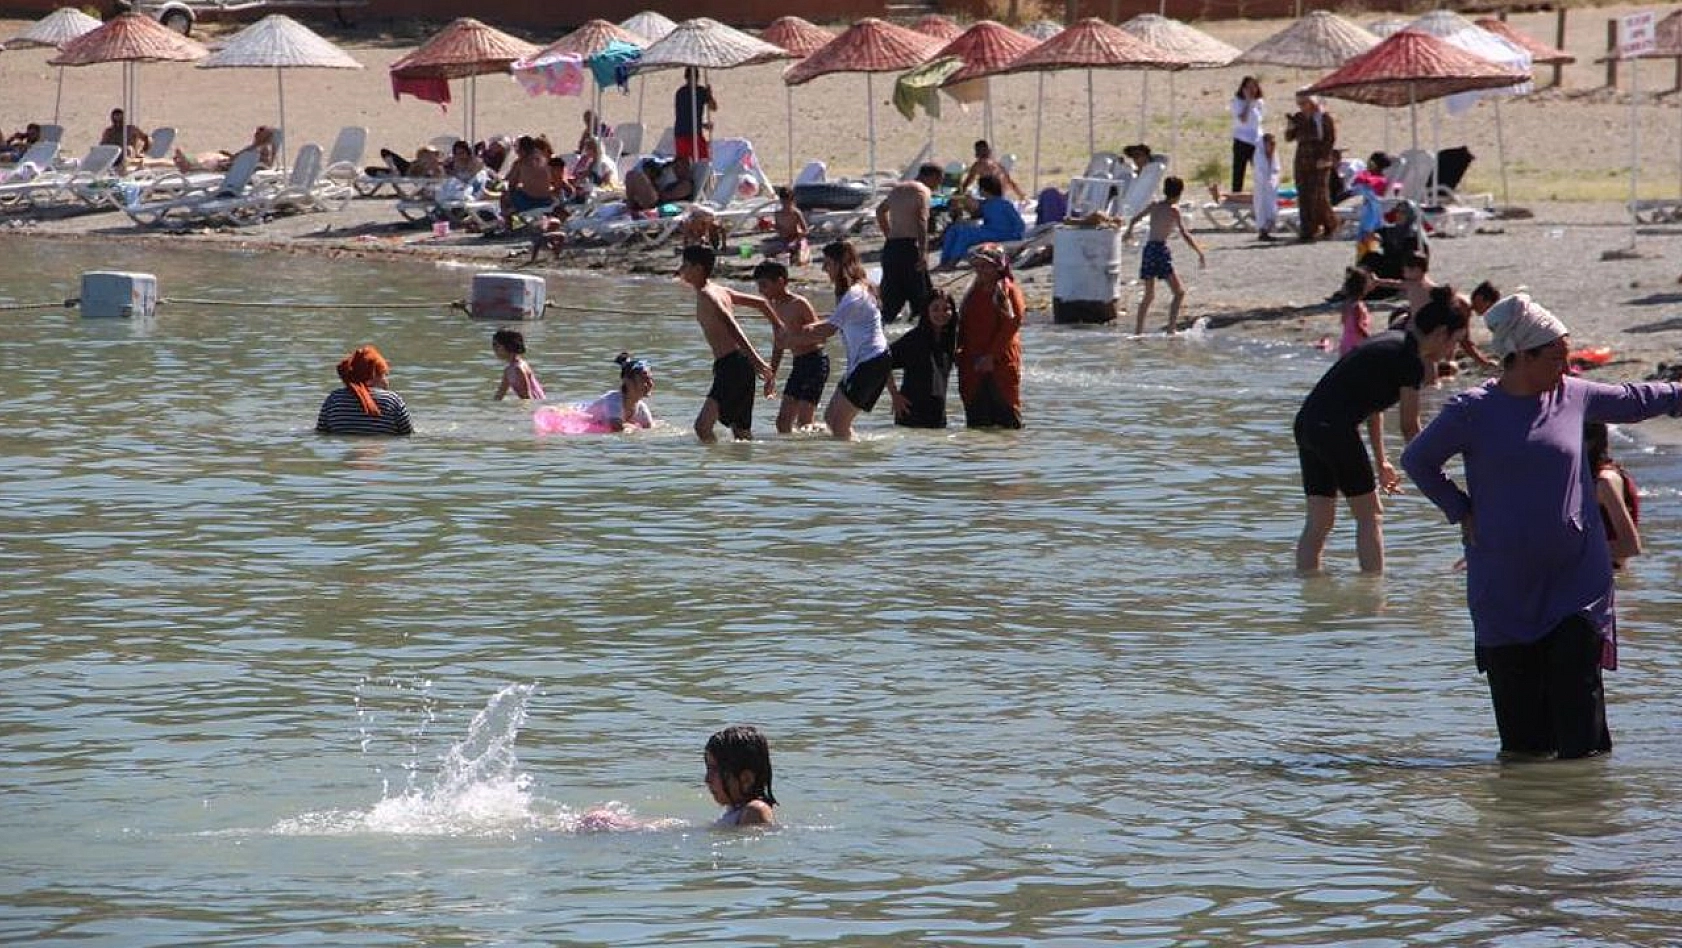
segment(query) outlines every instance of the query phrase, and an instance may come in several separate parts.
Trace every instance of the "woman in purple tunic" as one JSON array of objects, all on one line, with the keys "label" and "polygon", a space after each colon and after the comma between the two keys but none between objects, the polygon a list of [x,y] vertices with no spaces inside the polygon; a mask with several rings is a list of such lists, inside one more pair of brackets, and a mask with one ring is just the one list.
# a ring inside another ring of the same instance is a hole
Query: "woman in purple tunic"
[{"label": "woman in purple tunic", "polygon": [[[1501,299],[1485,315],[1502,368],[1501,377],[1454,397],[1404,452],[1401,463],[1412,480],[1462,531],[1467,567],[1467,599],[1474,629],[1477,668],[1487,676],[1503,755],[1582,757],[1610,751],[1601,669],[1615,667],[1612,567],[1581,435],[1585,421],[1628,423],[1682,411],[1682,389],[1673,383],[1603,384],[1566,376],[1569,332],[1557,318],[1522,294]],[[1443,470],[1455,454],[1464,460],[1465,488],[1447,478]]]}]

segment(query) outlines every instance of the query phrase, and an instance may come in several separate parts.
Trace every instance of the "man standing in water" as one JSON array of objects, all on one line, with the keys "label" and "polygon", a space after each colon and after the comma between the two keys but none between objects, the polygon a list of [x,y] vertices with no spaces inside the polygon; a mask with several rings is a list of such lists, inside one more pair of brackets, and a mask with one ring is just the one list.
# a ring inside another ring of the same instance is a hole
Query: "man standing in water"
[{"label": "man standing in water", "polygon": [[944,171],[939,165],[931,163],[920,166],[915,180],[897,183],[876,209],[876,221],[885,238],[880,260],[882,272],[880,291],[882,320],[888,324],[896,320],[903,305],[910,303],[910,321],[917,322],[925,313],[932,291],[927,265],[932,189],[939,187],[944,179]]},{"label": "man standing in water", "polygon": [[747,338],[734,314],[734,306],[738,303],[751,306],[764,312],[775,332],[781,329],[774,307],[763,298],[733,291],[710,281],[717,255],[711,247],[697,245],[684,248],[678,278],[698,292],[696,316],[714,358],[712,386],[694,425],[697,436],[704,444],[715,441],[714,426],[720,421],[730,428],[735,440],[750,440],[754,401],[757,394],[755,376],[770,382],[775,375]]}]

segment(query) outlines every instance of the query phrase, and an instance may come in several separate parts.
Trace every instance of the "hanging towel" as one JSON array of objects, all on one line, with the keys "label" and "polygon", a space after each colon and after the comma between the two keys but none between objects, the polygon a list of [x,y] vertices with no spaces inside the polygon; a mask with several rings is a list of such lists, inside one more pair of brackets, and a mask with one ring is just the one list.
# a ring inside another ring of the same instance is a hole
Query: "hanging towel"
[{"label": "hanging towel", "polygon": [[893,105],[908,120],[914,119],[918,108],[937,119],[940,115],[940,84],[964,66],[963,60],[955,56],[941,58],[917,67],[899,76],[895,84],[893,95]]},{"label": "hanging towel", "polygon": [[[588,59],[587,63],[598,87],[604,89],[617,84],[628,92],[628,78],[631,70],[641,59],[642,51],[634,45],[618,40],[614,40]],[[622,82],[620,73],[624,70]]]},{"label": "hanging towel", "polygon": [[578,96],[582,94],[584,86],[584,71],[581,58],[572,54],[552,54],[535,59],[517,62],[511,67],[514,77],[528,95]]},{"label": "hanging towel", "polygon": [[451,100],[451,94],[448,80],[440,78],[401,78],[393,73],[391,80],[394,99],[400,99],[402,95],[407,94],[423,101],[438,103],[445,112]]}]

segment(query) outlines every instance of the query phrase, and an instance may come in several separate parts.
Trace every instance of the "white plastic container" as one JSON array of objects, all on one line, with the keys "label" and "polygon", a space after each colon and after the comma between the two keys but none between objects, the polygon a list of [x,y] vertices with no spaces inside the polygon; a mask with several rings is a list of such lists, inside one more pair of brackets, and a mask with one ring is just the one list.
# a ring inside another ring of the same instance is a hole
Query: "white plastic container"
[{"label": "white plastic container", "polygon": [[1122,284],[1122,258],[1124,247],[1120,229],[1105,227],[1094,228],[1059,225],[1054,232],[1054,253],[1053,322],[1058,323],[1104,323],[1113,321],[1117,316]]},{"label": "white plastic container", "polygon": [[476,274],[472,280],[468,306],[468,310],[472,318],[502,321],[528,321],[542,318],[546,302],[546,281],[541,277],[527,274],[489,272]]},{"label": "white plastic container", "polygon": [[81,274],[80,313],[84,318],[117,318],[150,319],[154,316],[158,300],[157,278],[153,274],[109,271],[98,271]]}]

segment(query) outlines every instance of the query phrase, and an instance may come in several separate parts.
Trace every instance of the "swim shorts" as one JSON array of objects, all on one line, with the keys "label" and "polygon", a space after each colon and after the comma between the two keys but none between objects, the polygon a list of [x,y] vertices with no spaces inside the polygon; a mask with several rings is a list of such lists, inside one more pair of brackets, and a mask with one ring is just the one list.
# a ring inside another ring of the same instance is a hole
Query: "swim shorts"
[{"label": "swim shorts", "polygon": [[830,371],[828,354],[820,350],[796,356],[793,360],[791,369],[783,390],[784,397],[807,403],[816,404],[821,402]]},{"label": "swim shorts", "polygon": [[1166,279],[1174,275],[1172,256],[1166,241],[1149,241],[1143,246],[1140,273],[1140,279]]},{"label": "swim shorts", "polygon": [[739,350],[718,358],[713,365],[713,381],[707,397],[718,405],[720,422],[735,431],[746,431],[751,429],[756,387],[756,378],[751,361],[745,353]]},{"label": "swim shorts", "polygon": [[839,390],[844,397],[861,411],[867,412],[871,411],[885,388],[892,365],[891,352],[885,351],[880,354],[853,368],[840,384]]},{"label": "swim shorts", "polygon": [[1340,493],[1348,498],[1375,492],[1376,484],[1371,459],[1360,437],[1358,427],[1299,421],[1294,427],[1304,492],[1308,496],[1336,497]]}]

